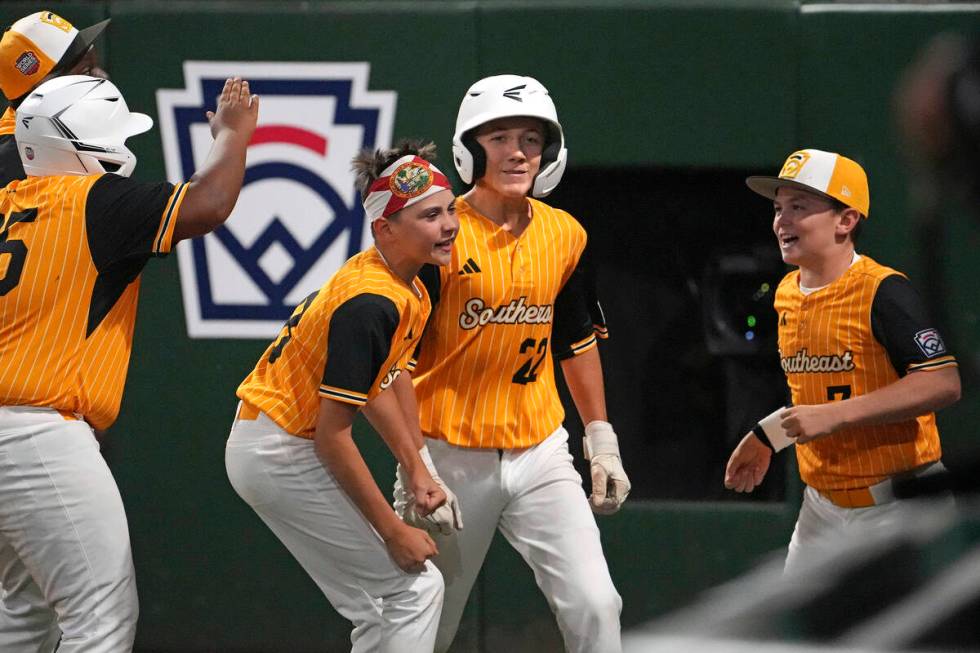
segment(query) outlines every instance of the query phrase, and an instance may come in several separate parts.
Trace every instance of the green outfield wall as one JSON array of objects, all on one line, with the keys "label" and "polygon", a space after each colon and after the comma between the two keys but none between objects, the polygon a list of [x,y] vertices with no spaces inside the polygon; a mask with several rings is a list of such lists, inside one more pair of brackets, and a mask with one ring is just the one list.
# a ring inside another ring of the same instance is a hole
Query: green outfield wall
[{"label": "green outfield wall", "polygon": [[[133,109],[157,116],[156,90],[184,88],[184,61],[370,62],[369,89],[398,92],[393,135],[433,137],[447,157],[458,101],[471,81],[500,71],[532,74],[548,86],[558,105],[570,149],[570,169],[608,170],[776,172],[786,154],[803,146],[845,152],[864,163],[872,183],[872,209],[863,244],[879,260],[919,276],[923,247],[944,247],[953,340],[963,352],[977,352],[976,237],[957,205],[947,207],[948,225],[933,243],[919,241],[907,195],[909,180],[893,125],[890,96],[901,70],[929,37],[948,28],[972,34],[980,30],[980,5],[860,5],[738,0],[504,1],[123,1],[50,3],[49,7],[80,26],[111,16],[101,58]],[[224,472],[223,449],[235,408],[235,390],[267,343],[258,339],[191,339],[187,335],[177,259],[150,262],[144,275],[132,362],[121,416],[104,446],[127,507],[142,603],[137,647],[146,651],[342,651],[349,629],[281,545],[231,489]],[[612,574],[624,600],[623,623],[628,627],[676,607],[706,588],[733,577],[787,542],[795,515],[799,485],[789,482],[786,502],[668,500],[670,492],[630,501],[617,516],[598,519]],[[523,562],[502,540],[495,542],[466,614],[455,652],[561,650],[548,608]],[[683,418],[667,424],[637,420],[617,425],[621,438],[651,441],[650,447],[624,445],[627,470],[635,477],[681,469],[690,461]],[[613,372],[629,362],[631,343],[611,345],[603,362],[616,384],[608,388],[614,424],[619,395],[635,404],[672,381],[670,348],[657,352],[658,368],[641,384]],[[700,195],[714,211],[674,219],[742,226],[766,242],[770,222],[764,202],[753,215],[731,213],[731,199],[708,187]],[[973,446],[978,396],[969,386],[960,405],[939,416],[949,458]],[[600,228],[626,242],[665,202],[655,195],[644,205],[617,206],[615,196]],[[140,159],[135,177],[146,181],[167,177],[157,130],[129,141]],[[367,426],[359,425],[358,441],[386,490],[393,476],[391,459]],[[0,17],[5,24],[38,8],[37,2],[3,2]],[[721,485],[723,460],[709,470],[715,488]],[[670,220],[665,231],[643,237],[670,239]],[[698,397],[690,397],[691,420],[697,416]],[[634,323],[628,333],[642,340],[644,331]],[[628,318],[628,305],[609,309]],[[581,191],[603,194],[602,184]]]}]

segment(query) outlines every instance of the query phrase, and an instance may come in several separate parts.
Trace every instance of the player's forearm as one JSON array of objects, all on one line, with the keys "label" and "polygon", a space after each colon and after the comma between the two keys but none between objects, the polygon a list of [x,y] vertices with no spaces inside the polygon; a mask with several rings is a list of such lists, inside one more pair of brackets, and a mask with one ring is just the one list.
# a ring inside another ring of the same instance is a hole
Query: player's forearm
[{"label": "player's forearm", "polygon": [[398,518],[379,489],[352,438],[350,426],[318,424],[315,439],[315,445],[318,456],[337,481],[341,488],[350,498],[383,539],[387,540],[399,524]]},{"label": "player's forearm", "polygon": [[894,383],[864,395],[846,400],[840,403],[841,428],[857,426],[891,423],[910,419],[939,410],[954,403],[959,399],[961,391],[959,374],[957,368],[951,367],[932,371],[912,372]]},{"label": "player's forearm", "polygon": [[413,440],[418,449],[425,445],[419,422],[419,409],[410,373],[404,369],[396,378],[391,388],[396,396],[404,417],[406,426],[410,429]]},{"label": "player's forearm", "polygon": [[218,134],[202,167],[191,177],[180,212],[178,223],[180,238],[196,237],[208,233],[222,224],[228,217],[236,204],[243,181],[247,146],[251,134],[230,129],[224,129]]},{"label": "player's forearm", "polygon": [[567,385],[583,424],[598,420],[607,421],[603,374],[598,348],[595,347],[578,355],[561,361],[562,371]]},{"label": "player's forearm", "polygon": [[[383,440],[396,459],[411,476],[424,469],[418,452],[422,445],[421,436],[416,436],[417,426],[414,432],[406,418],[406,414],[396,387],[390,387],[371,399],[362,411]],[[414,418],[416,425],[418,420],[417,412]]]}]

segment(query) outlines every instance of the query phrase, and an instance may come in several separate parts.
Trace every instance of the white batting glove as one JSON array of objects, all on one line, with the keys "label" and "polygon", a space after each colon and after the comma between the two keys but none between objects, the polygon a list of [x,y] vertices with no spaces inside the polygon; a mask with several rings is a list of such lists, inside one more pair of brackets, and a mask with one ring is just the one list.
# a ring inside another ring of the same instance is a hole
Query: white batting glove
[{"label": "white batting glove", "polygon": [[419,451],[420,456],[431,476],[445,493],[447,498],[445,503],[428,515],[420,518],[415,509],[415,496],[410,490],[410,484],[408,475],[399,463],[396,469],[396,482],[394,488],[394,510],[405,523],[425,530],[432,533],[438,532],[444,535],[449,535],[455,530],[462,530],[463,524],[458,500],[454,493],[449,489],[439,476],[427,447],[423,446]]},{"label": "white batting glove", "polygon": [[593,421],[586,425],[583,445],[585,456],[589,461],[592,480],[592,493],[590,499],[593,512],[600,514],[612,514],[617,512],[628,496],[631,486],[622,464],[616,435],[610,423],[602,421]]}]

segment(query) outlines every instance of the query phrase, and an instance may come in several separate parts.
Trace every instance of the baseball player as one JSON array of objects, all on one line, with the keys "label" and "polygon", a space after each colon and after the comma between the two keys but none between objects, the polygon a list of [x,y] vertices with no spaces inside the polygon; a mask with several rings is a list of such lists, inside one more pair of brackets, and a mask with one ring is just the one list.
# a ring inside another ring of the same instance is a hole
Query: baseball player
[{"label": "baseball player", "polygon": [[[422,277],[435,304],[413,374],[419,403],[421,427],[436,465],[466,514],[466,528],[449,536],[435,535],[441,553],[433,560],[442,572],[447,588],[436,650],[445,652],[452,642],[466,601],[494,535],[498,529],[533,569],[537,582],[555,613],[568,651],[613,653],[621,650],[619,618],[621,603],[605,561],[595,520],[568,450],[563,411],[555,385],[554,358],[558,360],[586,429],[585,448],[593,476],[592,509],[602,514],[617,511],[631,488],[621,463],[616,435],[607,419],[597,337],[606,335],[599,305],[591,301],[579,262],[586,244],[586,233],[572,216],[531,197],[544,197],[559,184],[567,157],[562,129],[548,91],[534,78],[503,74],[478,81],[466,92],[459,109],[453,146],[455,164],[462,180],[473,188],[457,200],[460,230],[449,266],[423,268]],[[395,499],[399,511],[412,503],[403,483],[396,482]]]},{"label": "baseball player", "polygon": [[902,503],[894,500],[891,481],[899,474],[923,474],[941,469],[941,451],[934,411],[956,402],[961,392],[957,364],[923,310],[922,302],[904,274],[855,252],[856,235],[869,214],[870,197],[866,173],[856,162],[836,154],[808,148],[791,154],[777,177],[754,176],[747,179],[748,187],[774,202],[773,228],[784,262],[798,267],[785,276],[776,291],[779,354],[793,402],[765,418],[737,445],[726,467],[725,486],[740,492],[750,491],[762,481],[774,452],[795,444],[801,477],[806,485],[803,502],[789,548],[785,570],[792,572],[812,560],[814,552],[860,529],[880,527],[901,518]]},{"label": "baseball player", "polygon": [[214,113],[209,115],[214,143],[204,164],[187,183],[139,183],[128,178],[137,163],[125,140],[152,127],[149,116],[132,112],[112,82],[87,76],[62,76],[43,83],[17,109],[16,141],[27,177],[0,190],[0,652],[52,652],[60,637],[59,653],[130,652],[137,622],[137,596],[124,508],[113,478],[100,453],[92,429],[106,429],[117,417],[130,355],[141,271],[151,257],[167,255],[177,241],[211,231],[225,220],[235,204],[243,179],[246,147],[256,123],[258,103],[242,80],[227,80]]},{"label": "baseball player", "polygon": [[111,20],[107,19],[80,31],[64,19],[50,11],[40,11],[18,20],[5,31],[0,42],[0,90],[10,104],[0,118],[0,188],[14,180],[26,177],[15,142],[15,110],[31,90],[44,81],[57,76],[81,74],[106,79],[107,75],[99,66],[95,50],[93,45]]},{"label": "baseball player", "polygon": [[432,651],[443,597],[443,577],[428,559],[438,552],[428,533],[401,521],[373,480],[353,440],[351,426],[360,409],[378,431],[402,467],[413,496],[412,518],[424,519],[437,509],[448,513],[443,520],[461,527],[455,497],[444,492],[418,430],[418,411],[407,370],[410,356],[424,329],[431,307],[429,295],[416,276],[423,263],[447,264],[458,228],[454,198],[449,181],[431,162],[435,146],[407,142],[392,150],[382,150],[354,159],[366,217],[371,223],[376,245],[352,258],[324,285],[302,302],[237,391],[241,402],[226,449],[226,467],[233,487],[292,553],[337,610],[354,624],[351,640],[354,652],[381,651],[394,653]]}]

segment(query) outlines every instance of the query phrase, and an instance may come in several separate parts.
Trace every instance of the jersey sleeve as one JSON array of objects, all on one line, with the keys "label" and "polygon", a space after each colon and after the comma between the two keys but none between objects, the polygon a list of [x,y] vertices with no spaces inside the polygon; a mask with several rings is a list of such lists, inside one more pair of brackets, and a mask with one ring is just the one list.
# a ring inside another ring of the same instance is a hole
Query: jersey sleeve
[{"label": "jersey sleeve", "polygon": [[171,250],[173,233],[187,184],[174,185],[166,182],[142,183],[110,173],[99,178],[90,189],[86,204],[86,226],[90,248],[96,267],[101,270],[127,258],[165,255]]},{"label": "jersey sleeve", "polygon": [[910,372],[935,369],[957,365],[956,360],[947,350],[938,330],[929,319],[920,297],[906,277],[897,274],[888,277],[879,284],[871,309],[871,322],[873,334],[886,350],[892,365],[901,378]]},{"label": "jersey sleeve", "polygon": [[319,394],[324,397],[359,406],[367,402],[369,392],[391,352],[392,339],[398,326],[400,318],[397,308],[391,299],[381,295],[366,293],[350,298],[336,309],[330,319],[326,361]]},{"label": "jersey sleeve", "polygon": [[[433,264],[424,264],[418,274],[418,278],[423,284],[428,292],[432,308],[428,319],[431,320],[435,314],[435,308],[439,300],[442,282],[440,267]],[[421,346],[422,338],[420,338],[419,343],[410,357],[407,366],[408,372],[413,372],[421,353]]]},{"label": "jersey sleeve", "polygon": [[27,178],[23,167],[13,133],[0,135],[0,187],[4,187],[14,180]]},{"label": "jersey sleeve", "polygon": [[571,274],[559,293],[555,301],[555,319],[552,332],[552,349],[554,357],[558,360],[563,360],[582,353],[596,346],[598,338],[608,338],[608,330],[605,318],[597,296],[594,270],[587,246]]}]

